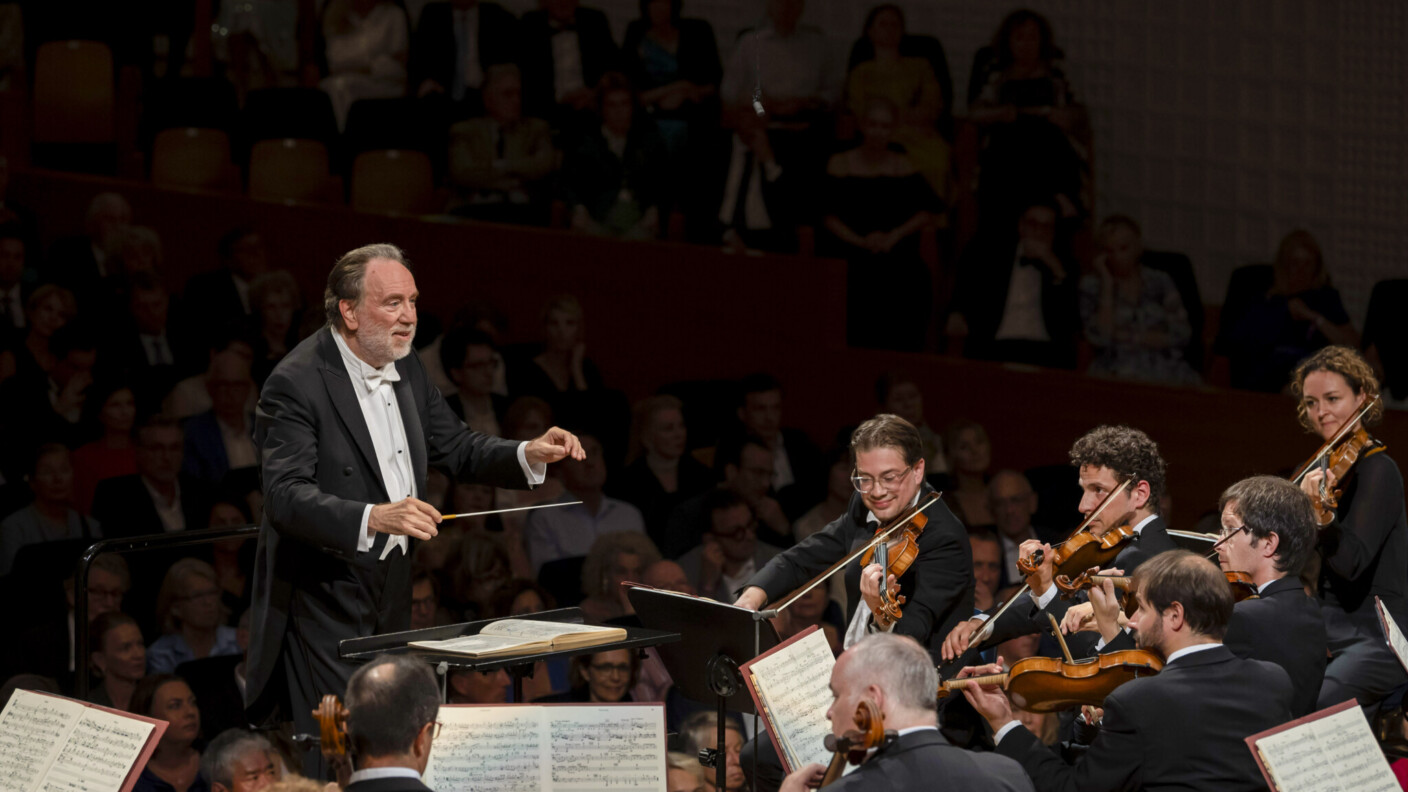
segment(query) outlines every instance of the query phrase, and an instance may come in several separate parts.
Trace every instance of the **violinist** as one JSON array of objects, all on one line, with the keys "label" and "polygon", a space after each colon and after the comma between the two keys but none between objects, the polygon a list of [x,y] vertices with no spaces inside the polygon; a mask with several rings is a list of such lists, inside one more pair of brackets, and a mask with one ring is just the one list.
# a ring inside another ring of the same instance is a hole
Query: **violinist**
[{"label": "violinist", "polygon": [[[1233,598],[1224,573],[1206,559],[1184,550],[1165,552],[1138,567],[1132,584],[1138,607],[1130,622],[1138,646],[1166,659],[1159,674],[1126,682],[1105,698],[1101,726],[1086,755],[1070,766],[1018,722],[1002,689],[996,685],[966,688],[963,693],[994,730],[997,753],[1020,761],[1040,792],[1111,792],[1146,789],[1190,789],[1235,792],[1267,789],[1263,778],[1243,739],[1291,720],[1292,684],[1285,670],[1273,663],[1238,658],[1221,642],[1233,610]],[[1114,587],[1108,581],[1091,591],[1092,600],[1115,599]],[[965,668],[959,677],[999,673],[1001,665]]]},{"label": "violinist", "polygon": [[[1070,450],[1070,461],[1077,469],[1082,495],[1078,511],[1089,519],[1088,532],[1094,539],[1123,526],[1131,526],[1132,535],[1110,566],[1129,575],[1144,561],[1160,553],[1177,548],[1159,515],[1159,502],[1165,490],[1165,463],[1155,442],[1142,431],[1124,426],[1100,426],[1079,438]],[[1059,596],[1054,583],[1053,546],[1031,538],[1020,544],[1019,556],[1030,557],[1041,549],[1043,561],[1028,581],[1032,591],[1001,615],[987,644],[995,644],[1015,637],[1048,629],[1049,623],[1042,610],[1062,619],[1069,609],[1088,613],[1089,603],[1074,605]],[[970,636],[996,611],[991,611],[958,624],[943,641],[942,656],[946,662],[960,656],[967,650]],[[1090,643],[1077,647],[1082,654],[1090,649]]]},{"label": "violinist", "polygon": [[[1366,430],[1382,417],[1378,382],[1369,364],[1353,349],[1335,345],[1316,352],[1296,367],[1291,383],[1301,424],[1325,442],[1350,428],[1342,444],[1355,443],[1359,460],[1342,476],[1313,464],[1300,483],[1313,502],[1320,497],[1322,480],[1328,493],[1339,490],[1338,504],[1326,515],[1332,518],[1319,532],[1320,569],[1317,582],[1331,655],[1317,705],[1322,708],[1355,697],[1362,706],[1373,707],[1408,678],[1385,643],[1376,612],[1375,597],[1381,598],[1387,611],[1400,625],[1408,624],[1408,537],[1403,478],[1396,464]],[[1346,427],[1353,417],[1372,403],[1357,427]],[[1358,428],[1366,431],[1356,438]]]},{"label": "violinist", "polygon": [[[935,709],[938,675],[927,652],[910,637],[882,633],[868,636],[845,651],[834,665],[829,683],[834,700],[826,715],[837,737],[857,728],[853,717],[861,701],[871,701],[881,712],[884,730],[896,734],[894,742],[882,746],[856,770],[824,788],[835,792],[954,789],[976,792],[1013,792],[1033,789],[1031,781],[1015,761],[989,753],[970,752],[949,743],[938,730]],[[795,771],[784,780],[780,792],[802,792],[819,782],[826,768],[820,764],[810,764]]]},{"label": "violinist", "polygon": [[[1309,500],[1295,485],[1277,476],[1257,476],[1238,482],[1223,492],[1220,501],[1222,532],[1217,549],[1219,562],[1224,571],[1247,573],[1259,595],[1236,602],[1223,643],[1237,657],[1275,662],[1287,672],[1294,685],[1293,716],[1300,717],[1315,711],[1327,657],[1325,629],[1319,604],[1306,593],[1299,577],[1316,544],[1314,516]],[[1133,648],[1135,642],[1117,627],[1118,606],[1110,601],[1105,608],[1096,608],[1095,617],[1102,635],[1101,652]]]},{"label": "violinist", "polygon": [[346,688],[347,730],[354,768],[344,792],[431,792],[422,780],[433,740],[438,732],[437,718],[440,704],[440,691],[431,666],[405,655],[384,655],[355,670]]}]

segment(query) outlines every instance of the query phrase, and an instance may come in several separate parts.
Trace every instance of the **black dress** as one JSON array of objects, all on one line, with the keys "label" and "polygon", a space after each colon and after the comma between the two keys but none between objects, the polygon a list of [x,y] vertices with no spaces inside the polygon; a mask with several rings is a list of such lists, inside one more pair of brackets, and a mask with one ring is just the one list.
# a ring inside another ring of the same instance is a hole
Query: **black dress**
[{"label": "black dress", "polygon": [[[849,261],[847,284],[847,341],[852,346],[918,351],[924,348],[933,302],[930,272],[919,251],[919,233],[907,236],[886,253],[873,253],[832,238],[829,253]],[[859,236],[892,231],[921,211],[934,210],[937,200],[922,174],[912,173],[905,176],[828,176],[829,213]]]},{"label": "black dress", "polygon": [[[1044,116],[1021,113],[1014,121],[990,124],[987,128],[980,159],[981,177],[978,193],[981,212],[1004,218],[1014,215],[1035,200],[1048,200],[1061,193],[1074,202],[1079,203],[1081,195],[1083,160],[1063,130]],[[1059,69],[1053,67],[1048,76],[1008,80],[999,73],[991,75],[983,98],[999,105],[1012,105],[1019,110],[1066,106],[1073,103],[1067,85]]]}]

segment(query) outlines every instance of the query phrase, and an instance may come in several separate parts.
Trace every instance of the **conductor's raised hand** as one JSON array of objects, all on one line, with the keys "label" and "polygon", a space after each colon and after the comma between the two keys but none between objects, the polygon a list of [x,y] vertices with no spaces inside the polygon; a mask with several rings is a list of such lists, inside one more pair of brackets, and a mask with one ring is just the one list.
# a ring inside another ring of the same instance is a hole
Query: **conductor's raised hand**
[{"label": "conductor's raised hand", "polygon": [[586,455],[579,440],[574,434],[558,427],[552,427],[546,433],[528,442],[525,448],[525,457],[530,466],[553,463],[569,457],[578,461],[585,460]]},{"label": "conductor's raised hand", "polygon": [[368,521],[368,528],[373,531],[393,535],[403,535],[423,540],[434,538],[438,533],[437,525],[441,522],[442,516],[438,510],[428,503],[413,497],[408,497],[400,501],[374,505],[371,510]]}]

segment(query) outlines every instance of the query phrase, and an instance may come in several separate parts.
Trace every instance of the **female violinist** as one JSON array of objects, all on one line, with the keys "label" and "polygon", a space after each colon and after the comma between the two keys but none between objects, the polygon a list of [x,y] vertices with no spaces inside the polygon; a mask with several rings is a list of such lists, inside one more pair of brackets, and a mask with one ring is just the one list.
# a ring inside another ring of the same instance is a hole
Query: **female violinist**
[{"label": "female violinist", "polygon": [[[1327,525],[1320,532],[1318,589],[1331,655],[1319,697],[1319,706],[1327,706],[1354,696],[1364,706],[1374,705],[1408,678],[1385,643],[1374,605],[1378,596],[1393,619],[1401,625],[1408,622],[1408,521],[1405,517],[1403,477],[1395,463],[1366,431],[1382,417],[1378,382],[1370,366],[1354,349],[1331,345],[1310,356],[1296,368],[1291,383],[1301,424],[1324,442],[1343,435],[1340,444],[1358,444],[1357,462],[1337,474],[1327,459],[1324,470],[1314,459],[1299,482],[1303,492],[1326,507],[1325,497],[1340,492]],[[1346,425],[1367,406],[1358,428]],[[1337,448],[1321,452],[1328,457],[1345,457]]]}]

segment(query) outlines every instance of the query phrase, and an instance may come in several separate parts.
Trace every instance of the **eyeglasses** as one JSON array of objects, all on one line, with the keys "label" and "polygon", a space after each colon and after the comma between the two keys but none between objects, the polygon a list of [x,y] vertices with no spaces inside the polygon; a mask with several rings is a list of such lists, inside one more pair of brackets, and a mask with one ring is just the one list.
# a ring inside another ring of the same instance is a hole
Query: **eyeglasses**
[{"label": "eyeglasses", "polygon": [[737,539],[742,538],[747,535],[750,531],[756,531],[757,521],[750,521],[750,522],[740,525],[728,531],[722,531],[711,527],[708,532],[713,537],[721,539]]},{"label": "eyeglasses", "polygon": [[601,663],[594,663],[589,666],[593,671],[604,674],[613,674],[626,675],[630,673],[631,665],[624,663],[617,664]]},{"label": "eyeglasses", "polygon": [[431,734],[432,740],[439,739],[444,726],[443,722],[435,721],[431,724],[433,727]]},{"label": "eyeglasses", "polygon": [[[893,490],[899,483],[914,467],[910,466],[898,471],[893,471],[882,475],[878,481],[886,491]],[[860,474],[854,471],[851,478],[854,488],[859,492],[863,494],[869,493],[874,490],[877,482],[876,478]]]},{"label": "eyeglasses", "polygon": [[1234,535],[1239,532],[1250,532],[1249,527],[1245,525],[1237,526],[1229,526],[1223,525],[1219,533],[1219,537],[1222,539],[1226,539]]}]

